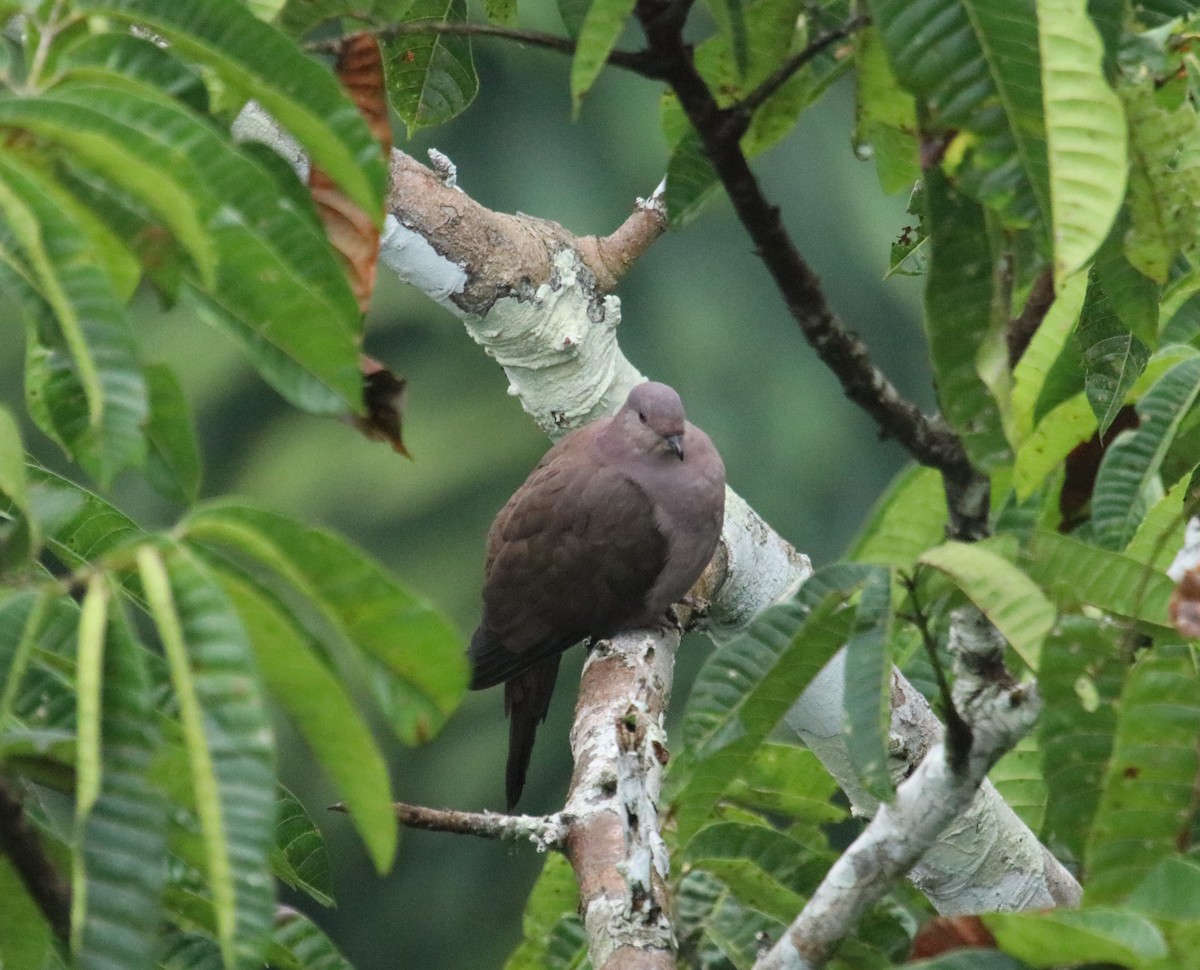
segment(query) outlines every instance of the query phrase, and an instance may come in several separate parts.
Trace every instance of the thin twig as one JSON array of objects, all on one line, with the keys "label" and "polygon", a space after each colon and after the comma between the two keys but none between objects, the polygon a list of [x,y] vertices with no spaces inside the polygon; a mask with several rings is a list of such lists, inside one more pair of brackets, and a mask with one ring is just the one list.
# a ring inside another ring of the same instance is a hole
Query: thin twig
[{"label": "thin twig", "polygon": [[[491,840],[530,841],[541,851],[562,849],[566,836],[568,818],[561,813],[545,816],[510,815],[488,812],[481,813],[446,809],[437,809],[397,802],[394,807],[397,818],[403,826],[416,829],[474,836]],[[340,803],[330,806],[332,811],[349,812],[345,804]]]},{"label": "thin twig", "polygon": [[69,887],[46,852],[39,834],[26,817],[20,796],[7,780],[0,776],[0,851],[7,855],[29,895],[43,915],[55,936],[64,943],[70,939],[71,896]]},{"label": "thin twig", "polygon": [[832,45],[870,24],[870,16],[858,15],[845,22],[841,26],[824,33],[792,56],[748,95],[731,108],[748,118],[810,61]]},{"label": "thin twig", "polygon": [[988,480],[972,467],[960,437],[940,416],[928,416],[903,395],[873,362],[866,346],[831,310],[817,275],[804,259],[784,225],[778,208],[766,199],[739,144],[739,134],[728,109],[721,108],[694,63],[691,47],[684,41],[679,24],[661,14],[661,5],[654,0],[641,0],[635,8],[662,75],[678,97],[738,215],[792,314],[812,348],[839,380],[846,395],[873,417],[886,436],[894,437],[917,461],[942,472],[950,513],[949,534],[959,539],[976,539],[988,534]]},{"label": "thin twig", "polygon": [[[573,39],[544,32],[506,27],[494,24],[435,20],[422,20],[402,23],[373,24],[372,28],[380,37],[389,39],[433,33],[467,37],[478,36],[504,39],[573,56],[577,45]],[[660,79],[653,56],[648,52],[614,50],[609,53],[607,63],[651,79]],[[313,42],[307,46],[311,50],[326,53],[335,53],[342,38],[336,38]]]},{"label": "thin twig", "polygon": [[971,727],[961,716],[954,702],[952,690],[938,651],[938,643],[931,630],[928,616],[919,600],[918,589],[918,575],[903,573],[899,577],[909,594],[913,612],[905,616],[918,630],[932,667],[942,702],[942,715],[946,725],[947,754],[953,771],[960,774],[969,755],[973,738]]}]

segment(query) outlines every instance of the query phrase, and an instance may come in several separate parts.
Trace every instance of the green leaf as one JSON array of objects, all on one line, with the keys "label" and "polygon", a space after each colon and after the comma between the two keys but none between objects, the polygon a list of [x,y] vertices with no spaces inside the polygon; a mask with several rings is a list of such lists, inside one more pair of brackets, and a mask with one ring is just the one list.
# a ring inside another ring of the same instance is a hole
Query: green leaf
[{"label": "green leaf", "polygon": [[507,27],[516,27],[518,20],[518,7],[517,0],[484,0],[484,7],[485,15],[489,21]]},{"label": "green leaf", "polygon": [[[8,260],[11,269],[22,264],[27,274],[19,289],[30,320],[26,388],[31,414],[42,428],[106,487],[120,470],[141,462],[145,447],[139,428],[146,415],[146,391],[137,361],[131,327],[111,285],[87,243],[86,232],[61,211],[35,171],[0,152],[0,208],[6,215],[7,230],[0,224],[0,262]],[[7,102],[0,101],[1,118]]]},{"label": "green leaf", "polygon": [[302,36],[318,25],[337,18],[365,15],[377,23],[403,21],[411,5],[411,0],[285,0],[276,19],[281,27],[293,36]]},{"label": "green leaf", "polygon": [[104,632],[102,742],[103,773],[97,797],[83,821],[74,898],[76,917],[73,921],[78,966],[88,968],[155,968],[162,913],[162,895],[167,874],[166,857],[167,801],[153,779],[159,740],[154,729],[154,705],[142,647],[133,637],[119,604],[112,605]]},{"label": "green leaf", "polygon": [[812,678],[850,636],[852,612],[839,608],[871,572],[872,567],[846,565],[816,572],[804,585],[794,602],[770,609],[754,623],[745,635],[711,655],[696,678],[684,712],[684,752],[672,761],[668,777],[670,802],[676,815],[680,840],[684,842],[707,820],[711,809],[731,782],[744,773],[754,753]]},{"label": "green leaf", "polygon": [[1200,394],[1200,359],[1193,358],[1179,363],[1164,375],[1146,394],[1137,406],[1141,422],[1137,430],[1121,433],[1106,452],[1097,476],[1092,503],[1092,517],[1097,541],[1106,548],[1117,550],[1126,546],[1141,522],[1146,488],[1157,479],[1163,461],[1184,418]]},{"label": "green leaf", "polygon": [[996,4],[988,0],[871,0],[869,6],[899,83],[925,104],[921,133],[926,140],[951,139],[942,165],[968,196],[998,212],[1007,228],[1049,222],[1051,207],[1036,8],[1033,0]]},{"label": "green leaf", "polygon": [[894,787],[889,773],[886,739],[890,722],[892,666],[890,643],[892,614],[890,573],[879,569],[870,575],[864,584],[852,634],[846,642],[844,701],[847,751],[858,778],[864,788],[881,801],[890,799]]},{"label": "green leaf", "polygon": [[1116,722],[1116,706],[1124,670],[1116,641],[1119,632],[1110,624],[1090,617],[1066,616],[1046,641],[1037,683],[1045,703],[1037,728],[1037,740],[1042,752],[1041,773],[1046,782],[1045,819],[1041,834],[1046,843],[1067,848],[1077,861],[1083,858],[1085,842],[1100,797],[1101,785],[1109,759]]},{"label": "green leaf", "polygon": [[1183,542],[1186,517],[1184,513],[1190,482],[1185,478],[1176,483],[1163,497],[1150,508],[1124,552],[1130,558],[1148,565],[1161,572],[1166,572]]},{"label": "green leaf", "polygon": [[577,40],[585,18],[589,4],[588,0],[557,0],[557,7],[565,29],[567,33],[573,40]]},{"label": "green leaf", "polygon": [[272,936],[272,943],[290,956],[299,970],[353,970],[351,965],[322,930],[303,914],[287,907],[281,907]]},{"label": "green leaf", "polygon": [[1146,961],[1168,955],[1167,947],[1160,931],[1147,919],[1123,911],[1096,909],[1075,910],[1057,909],[1042,913],[990,913],[982,917],[1003,950],[1033,967],[1053,967],[1065,964],[1115,963],[1133,967],[1142,965]]},{"label": "green leaf", "polygon": [[604,66],[634,8],[634,0],[591,0],[580,29],[571,66],[570,81],[571,96],[577,113],[583,97],[588,93]]},{"label": "green leaf", "polygon": [[947,953],[933,959],[912,961],[905,964],[907,970],[1027,970],[1026,966],[1015,958],[999,952],[973,948]]},{"label": "green leaf", "polygon": [[[389,95],[392,106],[406,124],[410,137],[420,128],[443,124],[467,109],[478,93],[479,83],[473,61],[470,38],[432,31],[427,33],[380,39]],[[414,0],[405,18],[405,22],[432,21],[438,23],[463,23],[466,19],[466,0]]]},{"label": "green leaf", "polygon": [[164,650],[178,702],[196,806],[203,834],[208,883],[216,915],[217,935],[225,962],[232,967],[248,966],[261,958],[270,928],[273,907],[272,886],[265,876],[275,820],[273,736],[257,686],[250,647],[232,606],[211,577],[181,552],[142,546],[138,551],[139,573]]},{"label": "green leaf", "polygon": [[[1034,737],[1026,736],[994,765],[988,776],[1004,800],[1033,832],[1041,831],[1047,799],[1047,783],[1042,772],[1042,754]],[[1042,681],[1039,675],[1039,688]]]},{"label": "green leaf", "polygon": [[395,581],[385,570],[332,534],[292,522],[276,514],[228,501],[203,506],[184,521],[187,536],[194,541],[236,550],[282,580],[325,617],[343,637],[359,651],[379,661],[390,676],[384,686],[396,692],[402,702],[390,711],[392,728],[405,743],[421,743],[434,735],[457,705],[467,685],[467,667],[460,639],[442,616]]},{"label": "green leaf", "polygon": [[1130,262],[1124,250],[1124,241],[1129,231],[1128,210],[1122,209],[1108,238],[1098,251],[1094,268],[1096,278],[1111,301],[1113,309],[1126,330],[1149,346],[1156,346],[1159,337],[1160,305],[1163,295],[1161,286],[1135,268]]},{"label": "green leaf", "polygon": [[745,7],[743,0],[709,0],[708,7],[720,33],[731,52],[735,68],[738,75],[744,76],[748,70],[749,59]]},{"label": "green leaf", "polygon": [[1036,7],[1054,248],[1055,286],[1086,265],[1108,234],[1124,195],[1126,171],[1126,126],[1121,104],[1104,77],[1102,40],[1088,13],[1086,0],[1038,0]]},{"label": "green leaf", "polygon": [[869,514],[861,531],[845,555],[846,559],[901,568],[909,568],[920,553],[944,539],[947,517],[945,494],[940,474],[934,470],[913,463],[899,473]]},{"label": "green leaf", "polygon": [[201,114],[208,112],[208,91],[199,73],[148,39],[125,34],[105,33],[89,35],[65,51],[59,65],[61,79],[76,77],[112,82],[115,75],[131,78],[151,86],[180,101]]},{"label": "green leaf", "polygon": [[83,823],[100,793],[100,742],[101,698],[106,630],[108,623],[108,604],[111,593],[104,576],[95,576],[88,583],[80,614],[76,671],[77,709],[76,725],[77,747],[76,778],[76,822]]},{"label": "green leaf", "polygon": [[790,922],[802,909],[807,897],[820,881],[828,866],[828,861],[797,840],[768,826],[729,822],[718,822],[701,829],[684,847],[682,857],[685,865],[707,871],[718,877],[732,892],[739,902],[784,922]]},{"label": "green leaf", "polygon": [[280,608],[229,569],[219,568],[219,580],[236,608],[247,631],[265,684],[295,723],[343,801],[379,872],[387,872],[395,852],[398,832],[386,762],[352,700],[337,676],[317,657],[309,640]]},{"label": "green leaf", "polygon": [[[55,590],[47,588],[39,592],[15,592],[0,601],[0,671],[3,675],[0,679],[0,728],[6,727],[16,708],[16,701],[32,655],[38,643],[55,595]],[[6,739],[4,751],[9,747]]]},{"label": "green leaf", "polygon": [[178,182],[201,225],[196,227],[216,253],[216,273],[190,268],[189,277],[214,311],[213,319],[241,341],[263,376],[296,406],[322,414],[359,408],[362,381],[357,362],[360,315],[345,276],[317,223],[291,205],[279,205],[273,177],[219,132],[170,99],[140,85],[69,81],[35,98],[0,100],[0,124],[19,125],[73,148],[78,160],[96,164],[106,177],[139,196],[166,220],[161,199],[142,184]]},{"label": "green leaf", "polygon": [[1200,738],[1200,682],[1193,659],[1185,648],[1158,647],[1138,660],[1127,675],[1120,703],[1113,751],[1104,780],[1100,801],[1089,835],[1085,859],[1088,876],[1084,892],[1088,903],[1116,901],[1125,897],[1160,860],[1176,851],[1191,828],[1194,780],[1200,770],[1197,743]]},{"label": "green leaf", "polygon": [[175,51],[212,69],[223,81],[246,98],[255,99],[298,140],[314,164],[319,165],[362,210],[371,215],[377,226],[383,224],[382,202],[387,176],[380,149],[354,105],[344,96],[331,72],[307,56],[281,32],[259,20],[245,8],[221,0],[77,0],[77,8],[113,16],[152,30],[171,42]]},{"label": "green leaf", "polygon": [[[726,33],[719,33],[696,47],[695,66],[723,107],[747,95],[779,68],[790,55],[806,48],[810,40],[801,0],[758,0],[744,7],[748,62],[742,67]],[[757,110],[739,144],[747,158],[756,157],[791,132],[803,109],[814,102],[853,63],[844,46],[834,45],[811,59]],[[673,224],[683,224],[695,215],[719,187],[718,177],[705,155],[698,135],[693,131],[676,98],[668,96],[663,99],[662,127],[673,149],[668,166],[666,194],[667,212]]]},{"label": "green leaf", "polygon": [[742,777],[727,789],[728,798],[738,805],[764,814],[789,818],[792,835],[802,828],[810,834],[806,844],[815,845],[824,841],[823,826],[844,820],[848,814],[845,809],[833,804],[831,800],[837,790],[837,783],[812,752],[793,744],[768,741],[758,747]]},{"label": "green leaf", "polygon": [[529,897],[522,920],[523,940],[505,963],[504,970],[565,970],[582,966],[587,954],[586,943],[582,922],[578,914],[579,893],[572,869],[567,859],[558,853],[549,853],[546,857],[541,873]]},{"label": "green leaf", "polygon": [[312,818],[292,792],[280,783],[277,787],[277,816],[274,847],[271,854],[271,868],[275,875],[293,889],[303,892],[323,906],[334,906],[328,856],[324,839]]},{"label": "green leaf", "polygon": [[144,432],[150,445],[146,471],[147,478],[160,495],[187,506],[195,501],[199,489],[201,470],[199,450],[192,424],[190,409],[174,371],[164,363],[146,366],[144,371],[150,396],[150,416]]},{"label": "green leaf", "polygon": [[23,882],[6,854],[0,853],[0,896],[6,903],[0,909],[0,963],[8,970],[44,970],[48,958],[53,951],[53,937],[37,905],[27,894]]},{"label": "green leaf", "polygon": [[1056,609],[1039,588],[1022,570],[994,552],[975,544],[948,542],[923,554],[918,561],[945,573],[954,583],[996,627],[1031,670],[1038,671],[1042,642],[1055,623]]},{"label": "green leaf", "polygon": [[988,470],[1007,460],[1008,452],[997,405],[980,374],[981,359],[995,351],[1004,340],[1003,325],[997,327],[993,318],[993,264],[983,210],[947,182],[938,171],[926,172],[924,194],[931,248],[931,260],[925,295],[925,322],[940,406],[947,419],[958,430],[975,466]]},{"label": "green leaf", "polygon": [[1028,575],[1044,589],[1049,596],[1065,610],[1083,603],[1119,615],[1161,627],[1168,627],[1167,604],[1173,585],[1165,575],[1127,556],[1096,548],[1071,537],[1047,532],[1038,532],[1034,536],[1027,554],[1022,563]]},{"label": "green leaf", "polygon": [[[1087,276],[1077,274],[1064,282],[1061,287],[1056,287],[1054,300],[1013,371],[1013,388],[1010,399],[1010,438],[1019,449],[1027,439],[1035,425],[1035,409],[1052,366],[1064,349],[1080,315],[1087,289]],[[1018,496],[1028,497],[1029,492],[1018,488]]]},{"label": "green leaf", "polygon": [[32,466],[30,470],[30,497],[35,516],[41,521],[49,548],[71,568],[78,568],[118,549],[126,548],[146,538],[146,533],[135,523],[112,505],[93,493],[46,469]]},{"label": "green leaf", "polygon": [[1159,283],[1166,282],[1171,264],[1179,254],[1192,251],[1196,246],[1200,229],[1193,211],[1193,200],[1200,195],[1200,156],[1196,151],[1199,134],[1194,110],[1187,101],[1172,112],[1157,105],[1152,82],[1147,80],[1120,89],[1129,124],[1129,206],[1131,225],[1125,239],[1125,249],[1132,266]]},{"label": "green leaf", "polygon": [[1084,390],[1090,405],[1097,418],[1097,429],[1101,437],[1106,433],[1123,405],[1128,394],[1145,369],[1150,357],[1149,349],[1124,326],[1116,311],[1116,306],[1097,279],[1096,274],[1092,274],[1075,337],[1084,373]]},{"label": "green leaf", "polygon": [[681,954],[688,965],[726,968],[731,965],[738,970],[750,970],[757,959],[761,939],[776,939],[785,928],[780,922],[741,904],[725,884],[709,873],[696,870],[685,875],[680,883],[677,895],[678,926]]},{"label": "green leaf", "polygon": [[857,73],[858,80],[856,122],[854,141],[856,156],[873,158],[882,188],[888,195],[911,187],[920,176],[918,153],[916,111],[912,96],[899,86],[889,65],[876,27],[865,28],[859,35]]},{"label": "green leaf", "polygon": [[1155,920],[1194,924],[1200,920],[1200,864],[1194,859],[1169,857],[1161,861],[1144,879],[1126,901],[1126,909]]},{"label": "green leaf", "polygon": [[0,407],[0,510],[7,508],[8,512],[0,513],[0,576],[27,563],[34,550],[40,545],[40,530],[37,520],[32,517],[25,467],[25,456],[18,426],[7,408]]}]

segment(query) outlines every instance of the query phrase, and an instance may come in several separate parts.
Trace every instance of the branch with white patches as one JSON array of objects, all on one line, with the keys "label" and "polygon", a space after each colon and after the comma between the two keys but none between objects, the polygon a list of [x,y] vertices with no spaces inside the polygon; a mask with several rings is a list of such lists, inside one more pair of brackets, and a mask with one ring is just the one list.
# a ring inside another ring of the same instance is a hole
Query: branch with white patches
[{"label": "branch with white patches", "polygon": [[952,615],[949,648],[955,662],[954,705],[972,732],[968,750],[955,753],[944,740],[937,740],[908,779],[898,786],[893,802],[881,806],[866,829],[839,858],[796,919],[772,949],[755,963],[755,970],[816,970],[827,963],[835,947],[878,899],[934,846],[946,827],[963,816],[992,765],[1034,725],[1041,704],[1032,684],[1016,684],[1003,665],[1005,641],[988,621],[973,608],[961,608]]},{"label": "branch with white patches", "polygon": [[[446,178],[448,159],[434,172],[394,149],[388,220],[380,257],[391,270],[458,316],[471,336],[505,369],[511,394],[552,438],[617,409],[642,376],[622,354],[617,339],[621,302],[609,292],[624,268],[662,231],[662,216],[654,205],[641,206],[608,238],[576,237],[552,222],[487,211]],[[643,831],[649,812],[629,806],[656,804],[658,779],[645,778],[645,793],[617,794],[619,767],[635,756],[619,747],[617,725],[639,690],[658,681],[663,689],[647,712],[664,709],[670,681],[649,673],[675,648],[662,634],[637,656],[619,665],[629,680],[618,709],[604,707],[610,677],[589,676],[599,655],[585,669],[573,737],[578,761],[567,808],[567,847],[581,885],[594,966],[601,967],[612,954],[646,953],[651,965],[672,966],[668,926],[645,920],[667,871],[657,865],[656,832]],[[985,785],[971,810],[983,829],[957,826],[944,832],[915,878],[943,913],[1069,905],[1079,901],[1079,886],[1015,817],[992,787]],[[704,603],[694,623],[719,642],[734,637],[768,606],[790,596],[811,573],[810,561],[770,528],[737,494],[727,491],[725,524],[717,555],[692,597]],[[835,662],[799,700],[787,718],[863,812],[877,809],[860,789],[843,741],[842,668]],[[941,726],[920,694],[896,673],[891,742],[905,776],[930,747]],[[655,717],[634,704],[634,717],[661,744]],[[643,750],[635,762],[655,772]]]}]

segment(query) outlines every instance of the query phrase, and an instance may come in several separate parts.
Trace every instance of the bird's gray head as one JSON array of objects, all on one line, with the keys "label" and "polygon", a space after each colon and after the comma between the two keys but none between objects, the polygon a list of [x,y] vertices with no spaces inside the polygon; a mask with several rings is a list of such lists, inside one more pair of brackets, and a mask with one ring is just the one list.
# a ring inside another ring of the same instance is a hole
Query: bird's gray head
[{"label": "bird's gray head", "polygon": [[618,417],[620,421],[635,442],[645,451],[672,454],[682,461],[684,457],[683,440],[686,422],[682,401],[676,391],[668,385],[656,382],[646,382],[635,387],[630,393]]}]

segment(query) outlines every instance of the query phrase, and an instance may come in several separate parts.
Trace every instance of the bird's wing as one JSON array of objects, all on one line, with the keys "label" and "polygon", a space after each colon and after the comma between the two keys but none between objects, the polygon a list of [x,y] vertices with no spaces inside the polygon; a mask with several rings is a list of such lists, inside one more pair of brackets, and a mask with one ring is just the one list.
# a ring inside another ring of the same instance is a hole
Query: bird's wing
[{"label": "bird's wing", "polygon": [[621,629],[622,621],[640,611],[646,594],[666,564],[667,542],[656,524],[653,504],[643,489],[611,466],[600,465],[566,454],[541,463],[500,513],[489,536],[483,619],[471,642],[472,688],[494,685],[589,636],[607,636]]}]

